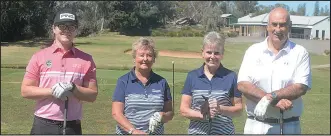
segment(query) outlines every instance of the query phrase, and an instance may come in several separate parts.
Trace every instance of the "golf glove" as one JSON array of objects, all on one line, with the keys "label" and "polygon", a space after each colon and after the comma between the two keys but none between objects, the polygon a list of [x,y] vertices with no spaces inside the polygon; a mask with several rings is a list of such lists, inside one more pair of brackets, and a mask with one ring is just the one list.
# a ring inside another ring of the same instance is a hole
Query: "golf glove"
[{"label": "golf glove", "polygon": [[264,96],[258,103],[255,108],[254,111],[255,116],[260,119],[264,119],[265,117],[266,112],[268,107],[271,102],[271,100],[268,100],[266,96]]},{"label": "golf glove", "polygon": [[74,86],[73,83],[63,82],[59,82],[57,83],[51,87],[52,91],[52,95],[56,98],[63,100],[63,101],[67,99],[67,97],[71,96],[72,94],[71,90],[72,90]]},{"label": "golf glove", "polygon": [[158,126],[162,124],[161,122],[162,118],[161,114],[159,112],[155,112],[150,119],[149,124],[149,133],[153,134]]}]

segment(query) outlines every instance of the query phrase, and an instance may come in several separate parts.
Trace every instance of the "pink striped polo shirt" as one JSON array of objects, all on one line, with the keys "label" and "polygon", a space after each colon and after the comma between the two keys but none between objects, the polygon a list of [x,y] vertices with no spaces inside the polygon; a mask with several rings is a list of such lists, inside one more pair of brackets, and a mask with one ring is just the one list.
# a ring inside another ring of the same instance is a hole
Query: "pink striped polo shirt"
[{"label": "pink striped polo shirt", "polygon": [[[53,45],[47,48],[41,50],[35,53],[32,57],[27,67],[26,68],[26,72],[24,77],[31,80],[35,80],[39,81],[39,87],[46,88],[50,88],[58,82],[64,81],[69,82],[73,82],[77,85],[82,86],[83,81],[96,82],[96,67],[94,62],[92,56],[74,47],[66,53],[53,42]],[[54,120],[63,121],[64,117],[64,101],[59,100],[53,97],[51,98],[37,100],[35,107],[35,115],[40,117],[49,119]],[[81,120],[82,116],[82,102],[74,96],[70,96],[68,104],[68,121],[77,119]]]}]

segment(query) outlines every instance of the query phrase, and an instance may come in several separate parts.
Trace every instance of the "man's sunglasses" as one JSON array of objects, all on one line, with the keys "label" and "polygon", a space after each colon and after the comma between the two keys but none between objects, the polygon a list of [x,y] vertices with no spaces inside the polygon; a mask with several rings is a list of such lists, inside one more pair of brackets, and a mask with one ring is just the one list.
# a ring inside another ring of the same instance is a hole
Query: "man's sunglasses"
[{"label": "man's sunglasses", "polygon": [[56,25],[58,26],[60,30],[64,30],[75,31],[77,27],[77,25],[70,25],[62,24],[58,24],[60,25]]}]

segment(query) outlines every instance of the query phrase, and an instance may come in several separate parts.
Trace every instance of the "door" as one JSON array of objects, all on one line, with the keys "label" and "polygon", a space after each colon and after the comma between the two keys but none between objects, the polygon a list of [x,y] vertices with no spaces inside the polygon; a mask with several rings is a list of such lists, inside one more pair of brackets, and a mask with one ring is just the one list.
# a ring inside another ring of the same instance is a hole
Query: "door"
[{"label": "door", "polygon": [[319,38],[319,30],[316,30],[316,34],[315,37],[318,38]]},{"label": "door", "polygon": [[324,40],[325,36],[325,30],[322,30],[322,40]]}]

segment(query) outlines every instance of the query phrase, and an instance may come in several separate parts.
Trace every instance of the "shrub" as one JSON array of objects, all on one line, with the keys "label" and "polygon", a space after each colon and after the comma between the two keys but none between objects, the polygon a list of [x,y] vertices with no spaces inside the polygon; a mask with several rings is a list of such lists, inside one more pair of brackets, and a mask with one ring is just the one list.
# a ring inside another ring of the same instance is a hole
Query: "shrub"
[{"label": "shrub", "polygon": [[203,35],[202,36],[201,32],[195,31],[194,34],[195,37],[202,37]]},{"label": "shrub", "polygon": [[153,30],[151,34],[151,36],[160,36],[160,32],[157,30]]},{"label": "shrub", "polygon": [[194,32],[192,31],[186,31],[186,36],[189,37],[194,37]]},{"label": "shrub", "polygon": [[239,34],[235,31],[231,31],[227,33],[227,36],[230,37],[237,37],[238,35]]},{"label": "shrub", "polygon": [[172,37],[176,37],[177,35],[177,33],[173,31],[169,31],[171,32],[168,32],[168,36]]},{"label": "shrub", "polygon": [[327,55],[329,55],[330,54],[330,50],[324,50],[324,54]]},{"label": "shrub", "polygon": [[186,26],[181,27],[183,28],[177,29],[179,28],[175,29],[170,29],[172,28],[164,29],[156,29],[152,30],[151,35],[152,36],[160,36],[177,37],[203,37],[205,33],[203,30],[195,29],[192,28],[194,27]]},{"label": "shrub", "polygon": [[183,30],[191,30],[193,29],[189,26],[184,26],[180,29]]},{"label": "shrub", "polygon": [[175,32],[177,33],[177,37],[183,37],[184,36],[183,31],[177,31],[179,32]]}]

